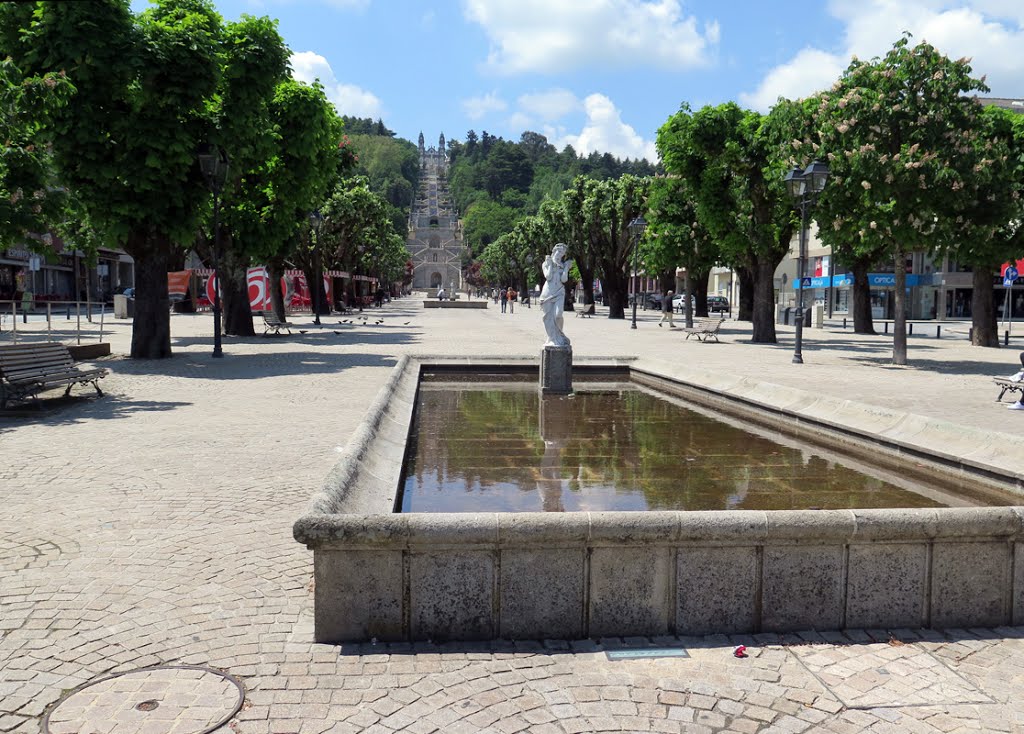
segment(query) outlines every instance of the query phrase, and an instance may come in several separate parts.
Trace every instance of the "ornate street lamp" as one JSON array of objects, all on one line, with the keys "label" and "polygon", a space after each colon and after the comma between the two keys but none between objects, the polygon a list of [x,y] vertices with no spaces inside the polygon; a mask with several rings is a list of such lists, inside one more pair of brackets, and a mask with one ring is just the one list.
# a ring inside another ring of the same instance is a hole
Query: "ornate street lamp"
[{"label": "ornate street lamp", "polygon": [[795,349],[792,363],[802,364],[802,342],[804,319],[804,301],[805,283],[804,279],[806,267],[808,231],[810,210],[825,187],[829,174],[828,166],[822,162],[815,160],[802,170],[796,166],[783,177],[788,193],[795,201],[801,213],[801,223],[798,260],[798,275],[799,289],[797,297],[797,315]]},{"label": "ornate street lamp", "polygon": [[223,358],[221,319],[221,303],[220,298],[221,282],[219,270],[220,226],[219,216],[220,196],[229,171],[229,160],[226,152],[211,144],[203,144],[197,154],[201,172],[214,196],[214,245],[212,251],[215,284],[213,304],[214,326],[214,348],[212,356],[216,358]]},{"label": "ornate street lamp", "polygon": [[320,305],[321,293],[323,289],[323,277],[320,268],[320,253],[318,243],[318,235],[324,219],[318,210],[313,210],[308,215],[311,231],[314,261],[314,275],[318,282],[314,284],[310,284],[312,299],[312,304],[314,311],[314,325],[321,325],[320,318]]},{"label": "ornate street lamp", "polygon": [[633,219],[628,226],[629,233],[634,241],[633,248],[633,276],[634,288],[633,299],[632,320],[631,329],[637,329],[636,321],[637,301],[639,296],[637,283],[638,255],[639,244],[648,224],[642,215]]}]

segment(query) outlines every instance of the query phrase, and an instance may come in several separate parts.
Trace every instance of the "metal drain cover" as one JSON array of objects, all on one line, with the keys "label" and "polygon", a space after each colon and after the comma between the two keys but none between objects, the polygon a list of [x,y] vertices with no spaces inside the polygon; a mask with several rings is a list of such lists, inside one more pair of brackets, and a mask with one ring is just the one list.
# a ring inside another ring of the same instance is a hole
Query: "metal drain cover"
[{"label": "metal drain cover", "polygon": [[148,734],[208,734],[227,723],[240,709],[244,700],[244,689],[237,679],[227,674],[200,666],[156,666],[108,676],[81,686],[60,699],[43,719],[43,731],[47,734],[92,734],[97,731],[112,734],[126,734],[144,731]]}]

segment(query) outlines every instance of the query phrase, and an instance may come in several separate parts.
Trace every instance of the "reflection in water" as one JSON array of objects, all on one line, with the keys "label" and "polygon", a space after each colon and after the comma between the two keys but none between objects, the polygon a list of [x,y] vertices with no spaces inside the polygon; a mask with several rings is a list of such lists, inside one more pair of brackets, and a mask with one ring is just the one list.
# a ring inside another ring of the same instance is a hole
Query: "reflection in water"
[{"label": "reflection in water", "polygon": [[463,383],[423,383],[405,471],[402,511],[411,512],[784,509],[903,507],[933,507],[951,503],[943,494],[876,471],[860,473],[811,446],[799,448],[738,428],[627,385],[568,396],[540,396],[535,386],[484,387]]}]

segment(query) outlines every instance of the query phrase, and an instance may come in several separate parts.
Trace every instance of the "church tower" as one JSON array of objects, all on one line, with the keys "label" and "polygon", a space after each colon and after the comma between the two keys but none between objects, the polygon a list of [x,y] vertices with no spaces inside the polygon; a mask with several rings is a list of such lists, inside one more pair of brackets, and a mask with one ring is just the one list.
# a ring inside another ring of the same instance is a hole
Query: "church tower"
[{"label": "church tower", "polygon": [[418,145],[419,153],[421,160],[425,154],[425,141],[424,136],[422,132],[420,132],[418,140]]},{"label": "church tower", "polygon": [[445,137],[443,133],[441,133],[439,139],[439,145],[438,147],[440,156],[445,158],[446,154],[446,144]]}]

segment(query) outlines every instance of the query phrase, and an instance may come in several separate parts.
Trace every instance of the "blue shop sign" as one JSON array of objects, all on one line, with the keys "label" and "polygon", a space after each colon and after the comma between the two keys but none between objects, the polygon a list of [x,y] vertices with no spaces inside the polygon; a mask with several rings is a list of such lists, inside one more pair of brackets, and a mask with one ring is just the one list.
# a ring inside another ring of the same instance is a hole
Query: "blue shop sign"
[{"label": "blue shop sign", "polygon": [[[869,287],[876,288],[895,287],[895,275],[891,273],[882,273],[880,274],[868,274]],[[833,276],[831,280],[834,287],[852,287],[854,280],[853,275],[849,273]],[[805,279],[810,281],[809,288],[829,288],[829,276]],[[906,274],[906,288],[922,285],[922,276],[917,274]],[[800,289],[800,282],[794,281],[794,289]]]}]

